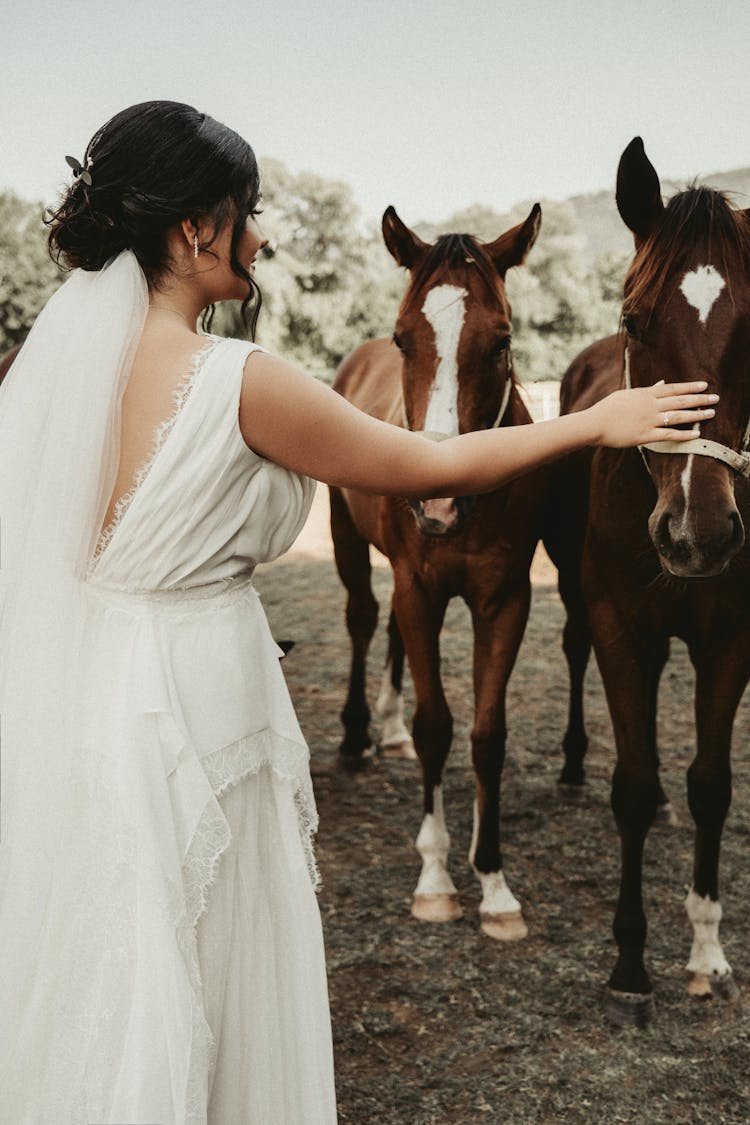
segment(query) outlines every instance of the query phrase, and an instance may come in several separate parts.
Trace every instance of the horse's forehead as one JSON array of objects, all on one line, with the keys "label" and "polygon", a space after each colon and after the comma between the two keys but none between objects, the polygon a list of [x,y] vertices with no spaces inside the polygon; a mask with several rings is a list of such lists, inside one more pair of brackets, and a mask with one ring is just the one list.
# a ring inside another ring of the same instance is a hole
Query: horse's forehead
[{"label": "horse's forehead", "polygon": [[435,327],[437,323],[449,319],[458,319],[463,320],[467,291],[464,287],[451,284],[441,284],[430,289],[425,295],[422,306],[422,312],[426,319]]},{"label": "horse's forehead", "polygon": [[706,327],[709,315],[726,286],[726,282],[721,272],[711,264],[702,264],[685,272],[680,283],[680,291],[689,305],[696,310],[701,326]]},{"label": "horse's forehead", "polygon": [[462,279],[440,282],[427,290],[419,303],[413,306],[436,332],[451,323],[459,324],[471,335],[478,325],[485,326],[508,319],[510,311],[502,293],[490,295],[485,285],[478,286]]}]

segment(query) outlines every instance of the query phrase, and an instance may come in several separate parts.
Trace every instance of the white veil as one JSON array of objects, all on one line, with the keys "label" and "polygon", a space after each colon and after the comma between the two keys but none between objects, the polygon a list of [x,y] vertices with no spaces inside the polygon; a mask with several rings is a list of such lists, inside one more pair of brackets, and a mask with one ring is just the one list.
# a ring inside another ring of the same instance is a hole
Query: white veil
[{"label": "white veil", "polygon": [[[69,808],[70,770],[76,747],[67,710],[77,669],[86,564],[94,548],[114,485],[119,457],[121,400],[148,306],[148,293],[144,275],[132,251],[123,251],[98,272],[74,271],[43,309],[0,390],[0,971],[3,1009],[16,1013],[33,981],[35,952],[55,871],[55,861]],[[12,1030],[0,1021],[0,1053],[4,1054]]]}]

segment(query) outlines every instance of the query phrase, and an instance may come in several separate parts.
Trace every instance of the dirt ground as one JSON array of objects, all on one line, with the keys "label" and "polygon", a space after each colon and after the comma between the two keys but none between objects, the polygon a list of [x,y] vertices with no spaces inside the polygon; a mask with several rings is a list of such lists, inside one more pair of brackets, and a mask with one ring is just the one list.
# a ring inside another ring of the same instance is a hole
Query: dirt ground
[{"label": "dirt ground", "polygon": [[[685,799],[685,769],[693,752],[692,671],[683,646],[677,643],[664,675],[658,715],[663,782],[681,821],[676,828],[653,830],[646,845],[645,898],[649,921],[648,962],[656,984],[657,1019],[647,1031],[614,1029],[603,1021],[601,995],[615,955],[611,924],[617,888],[618,845],[608,797],[614,747],[599,675],[592,667],[586,684],[590,744],[587,791],[578,801],[561,797],[556,785],[566,713],[566,673],[560,647],[563,615],[550,562],[536,558],[531,618],[508,694],[509,753],[504,777],[503,824],[506,877],[524,909],[530,935],[523,943],[498,944],[479,932],[479,886],[467,864],[473,789],[468,747],[472,712],[470,624],[462,602],[451,605],[443,635],[443,674],[455,721],[455,739],[445,778],[446,813],[452,838],[450,866],[466,914],[461,922],[438,925],[419,923],[408,912],[420,865],[414,842],[422,816],[418,764],[377,757],[367,770],[353,774],[340,768],[337,752],[348,665],[343,592],[335,572],[327,529],[327,492],[321,486],[310,522],[290,555],[258,572],[257,585],[277,639],[294,638],[296,646],[283,665],[309,747],[320,816],[317,853],[323,880],[320,902],[326,938],[341,1122],[362,1125],[463,1125],[475,1123],[738,1123],[750,1122],[750,1022],[740,1008],[690,1001],[684,990],[690,935],[683,904],[691,873],[692,827]],[[734,799],[724,836],[722,860],[723,945],[750,1006],[750,882],[746,865],[750,832],[747,739],[750,704],[746,696],[735,726]],[[377,565],[373,576],[382,618],[371,659],[370,701],[374,702],[385,650],[385,628],[391,584],[388,566]]]}]

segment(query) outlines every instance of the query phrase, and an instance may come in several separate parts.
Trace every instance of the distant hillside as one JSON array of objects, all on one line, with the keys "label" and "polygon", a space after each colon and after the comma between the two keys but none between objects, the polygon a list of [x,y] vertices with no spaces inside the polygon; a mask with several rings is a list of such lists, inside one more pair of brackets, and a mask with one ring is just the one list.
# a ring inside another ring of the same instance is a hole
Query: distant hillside
[{"label": "distant hillside", "polygon": [[[579,250],[589,259],[620,257],[632,252],[632,238],[617,212],[613,185],[612,190],[574,195],[563,201],[541,200],[544,216],[566,213],[569,226],[569,234],[575,233],[579,243]],[[527,200],[518,204],[509,212],[496,212],[490,206],[473,205],[449,217],[443,222],[417,224],[417,230],[424,238],[435,238],[439,233],[462,230],[489,241],[529,211],[534,200]],[[750,166],[725,172],[719,172],[697,178],[697,182],[729,192],[735,205],[750,207]],[[685,182],[662,180],[662,190],[665,199],[688,186]],[[543,218],[542,231],[547,226]]]},{"label": "distant hillside", "polygon": [[[632,240],[617,211],[613,190],[572,196],[567,202],[573,207],[584,244],[585,251],[591,258],[597,258],[605,254],[626,252],[632,248]],[[750,166],[740,169],[698,177],[697,182],[729,192],[735,205],[749,207],[750,203]],[[662,189],[665,200],[686,187],[686,182],[662,181]]]}]

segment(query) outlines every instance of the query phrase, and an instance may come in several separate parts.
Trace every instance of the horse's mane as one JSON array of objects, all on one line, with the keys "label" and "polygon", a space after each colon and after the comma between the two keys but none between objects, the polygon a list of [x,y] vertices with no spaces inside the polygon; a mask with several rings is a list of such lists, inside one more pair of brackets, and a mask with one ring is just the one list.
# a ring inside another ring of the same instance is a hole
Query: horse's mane
[{"label": "horse's mane", "polygon": [[724,273],[731,293],[731,272],[729,268],[729,258],[738,254],[743,267],[750,268],[750,220],[744,211],[734,208],[724,192],[702,186],[692,186],[669,199],[656,230],[640,245],[626,277],[624,289],[625,299],[623,310],[625,314],[639,310],[650,314],[669,277],[678,271],[698,245],[704,248],[708,259],[716,253],[724,266]]},{"label": "horse's mane", "polygon": [[498,274],[493,262],[484,245],[480,240],[469,234],[454,233],[441,235],[428,251],[414,272],[408,294],[408,300],[410,304],[422,294],[437,271],[442,268],[452,269],[465,268],[468,263],[475,264],[481,276],[493,294],[498,293]]}]

